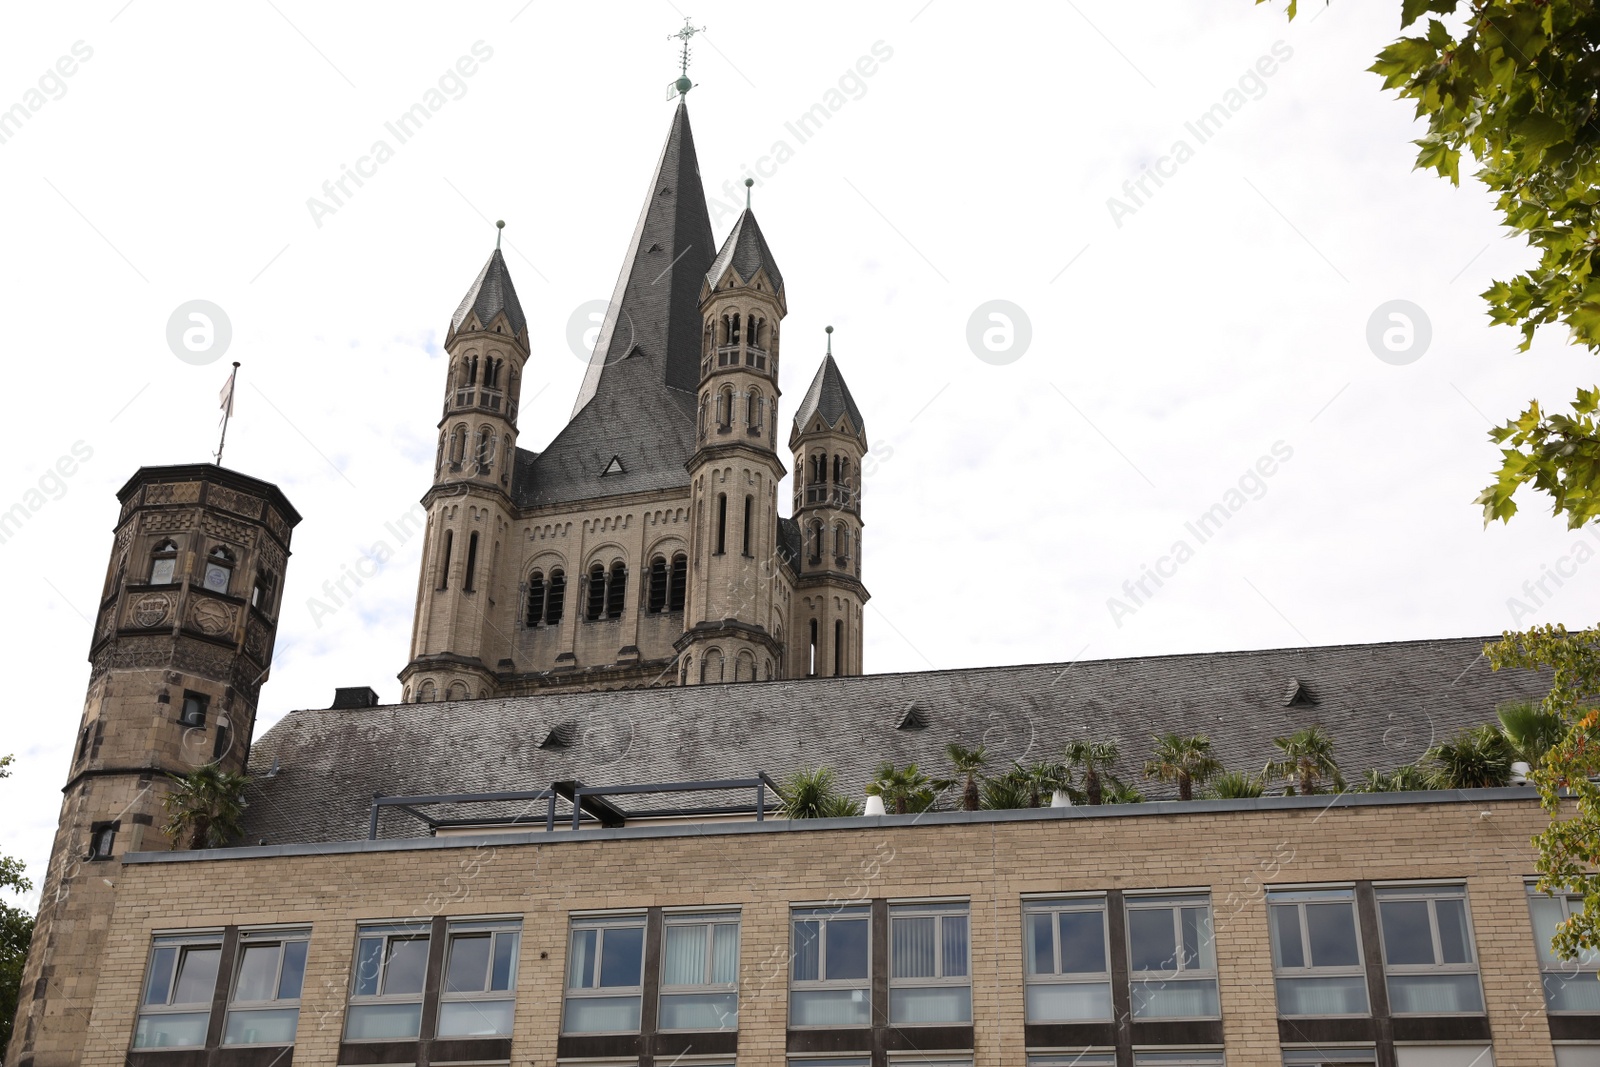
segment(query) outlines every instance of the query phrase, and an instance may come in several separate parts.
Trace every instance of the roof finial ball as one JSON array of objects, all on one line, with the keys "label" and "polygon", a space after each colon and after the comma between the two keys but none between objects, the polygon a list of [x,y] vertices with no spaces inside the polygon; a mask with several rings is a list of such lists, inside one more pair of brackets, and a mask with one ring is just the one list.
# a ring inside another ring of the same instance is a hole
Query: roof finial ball
[{"label": "roof finial ball", "polygon": [[825,327],[825,332],[827,335],[827,354],[831,356],[831,336],[833,332],[833,327],[829,325]]},{"label": "roof finial ball", "polygon": [[501,236],[506,225],[504,220],[496,220],[497,233],[496,246],[497,250],[500,248]]},{"label": "roof finial ball", "polygon": [[747,203],[746,207],[748,211],[751,205],[751,189],[754,183],[753,178],[747,178],[743,181],[747,191]]}]

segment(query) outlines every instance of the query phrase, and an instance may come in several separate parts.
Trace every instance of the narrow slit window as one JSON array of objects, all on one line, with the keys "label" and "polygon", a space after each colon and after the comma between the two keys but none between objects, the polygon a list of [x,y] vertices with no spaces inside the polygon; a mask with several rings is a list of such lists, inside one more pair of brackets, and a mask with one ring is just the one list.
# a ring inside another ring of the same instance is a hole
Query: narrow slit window
[{"label": "narrow slit window", "polygon": [[685,554],[680,553],[673,556],[671,567],[668,602],[668,611],[673,612],[682,612],[685,608],[686,593],[687,559]]},{"label": "narrow slit window", "polygon": [[592,621],[602,618],[606,605],[605,586],[606,571],[602,564],[597,563],[591,566],[588,576],[586,606],[586,618]]},{"label": "narrow slit window", "polygon": [[727,502],[726,494],[718,494],[718,504],[716,546],[716,554],[720,555],[726,552]]},{"label": "narrow slit window", "polygon": [[834,667],[833,672],[835,676],[841,676],[844,672],[845,635],[843,620],[836,620],[834,631]]},{"label": "narrow slit window", "polygon": [[753,496],[745,495],[744,502],[742,532],[742,554],[748,557],[752,555],[753,523]]},{"label": "narrow slit window", "polygon": [[557,626],[563,619],[566,579],[563,569],[553,569],[550,575],[546,596],[544,621],[547,626]]},{"label": "narrow slit window", "polygon": [[442,591],[448,588],[449,573],[453,546],[453,531],[446,530],[440,554],[438,589]]},{"label": "narrow slit window", "polygon": [[527,600],[525,616],[525,624],[529,629],[538,626],[543,619],[545,608],[545,597],[546,587],[542,572],[536,571],[530,575],[527,590]]},{"label": "narrow slit window", "polygon": [[463,585],[464,591],[469,593],[475,591],[475,570],[479,535],[475,531],[470,534],[465,564],[465,572]]},{"label": "narrow slit window", "polygon": [[627,571],[625,563],[619,560],[613,563],[610,573],[607,591],[606,612],[607,618],[614,619],[621,617],[625,609],[627,584]]},{"label": "narrow slit window", "polygon": [[651,560],[649,577],[648,610],[650,614],[659,614],[667,610],[668,596],[668,565],[665,557],[657,556]]}]

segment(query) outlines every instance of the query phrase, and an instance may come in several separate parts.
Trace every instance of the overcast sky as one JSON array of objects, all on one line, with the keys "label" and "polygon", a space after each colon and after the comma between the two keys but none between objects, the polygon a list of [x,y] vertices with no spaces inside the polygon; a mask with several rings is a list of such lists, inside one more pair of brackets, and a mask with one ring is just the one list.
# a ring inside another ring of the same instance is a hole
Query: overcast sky
[{"label": "overcast sky", "polygon": [[[121,485],[139,465],[205,461],[216,445],[217,391],[233,358],[244,364],[225,465],[280,485],[300,511],[272,675],[262,694],[261,729],[295,708],[327,706],[337,685],[369,685],[394,702],[411,627],[420,538],[401,544],[386,530],[429,486],[447,320],[491,249],[498,217],[533,342],[521,414],[521,445],[539,450],[568,418],[584,365],[568,340],[575,311],[610,295],[672,112],[673,33],[686,13],[709,32],[695,43],[690,108],[707,195],[720,198],[759,165],[755,205],[788,287],[782,414],[787,418],[816,368],[826,323],[873,443],[865,494],[866,668],[872,672],[1498,633],[1537,622],[1593,623],[1600,567],[1535,497],[1512,526],[1484,529],[1474,500],[1497,460],[1484,432],[1536,396],[1563,403],[1594,371],[1554,330],[1521,355],[1514,330],[1489,326],[1478,292],[1532,261],[1522,244],[1503,235],[1484,189],[1412,172],[1413,114],[1364,69],[1398,29],[1397,2],[1309,4],[1297,24],[1245,0],[986,5],[906,0],[870,5],[631,4],[327,5],[281,0],[220,4],[98,1],[8,7],[0,40],[0,107],[28,110],[0,147],[0,191],[9,205],[0,275],[10,332],[12,457],[0,473],[0,509],[43,502],[0,548],[9,701],[0,748],[18,759],[0,794],[0,850],[43,872],[87,675],[86,655]],[[213,301],[231,321],[231,345],[205,366],[181,361],[167,345],[168,317],[190,300]],[[1374,312],[1399,299],[1420,308],[1432,332],[1411,313],[1412,348],[1380,359],[1367,339]],[[307,602],[381,541],[394,557],[331,615]],[[418,102],[437,108],[404,144],[385,127]],[[1522,588],[1549,568],[1574,574],[1533,601]],[[58,484],[48,473],[76,448],[93,454]],[[829,118],[802,140],[790,126],[819,104]],[[323,190],[348,168],[368,173],[333,201]],[[733,221],[731,200],[711,214],[719,240]],[[1220,503],[1221,530],[1187,528]],[[986,318],[991,300],[1016,306],[1008,323]]]}]

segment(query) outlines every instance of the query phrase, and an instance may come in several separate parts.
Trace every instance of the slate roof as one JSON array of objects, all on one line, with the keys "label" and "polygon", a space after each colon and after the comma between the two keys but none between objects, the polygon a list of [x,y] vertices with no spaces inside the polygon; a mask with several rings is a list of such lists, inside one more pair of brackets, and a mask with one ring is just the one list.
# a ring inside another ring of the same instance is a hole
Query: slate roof
[{"label": "slate roof", "polygon": [[706,284],[714,288],[731,265],[741,281],[748,284],[760,269],[765,269],[776,292],[783,291],[783,279],[751,209],[747,207],[741,214],[705,277]]},{"label": "slate roof", "polygon": [[509,270],[500,249],[496,247],[453,315],[449,332],[451,336],[460,329],[470,312],[475,313],[479,322],[486,326],[504,310],[515,335],[520,336],[526,335],[526,321],[513,285]]},{"label": "slate roof", "polygon": [[864,436],[864,420],[830,351],[824,360],[796,411],[793,424],[798,432],[803,432],[818,412],[830,429],[838,426],[841,416],[848,414],[856,431]]},{"label": "slate roof", "polygon": [[[511,496],[519,507],[569,503],[635,492],[689,487],[686,463],[694,448],[694,396],[699,380],[700,331],[699,292],[715,248],[686,107],[680,100],[637,224],[570,421],[537,457],[519,458]],[[600,477],[613,455],[620,456],[626,473]]]},{"label": "slate roof", "polygon": [[[934,776],[946,773],[945,746],[951,741],[985,745],[994,768],[1015,760],[1056,759],[1068,739],[1121,737],[1123,776],[1136,781],[1153,733],[1207,733],[1225,767],[1256,771],[1275,753],[1271,738],[1316,722],[1329,729],[1348,777],[1413,761],[1433,742],[1490,719],[1502,702],[1543,696],[1549,678],[1528,671],[1491,671],[1480,650],[1490,638],[1462,638],[874,675],[846,678],[587,693],[548,693],[525,697],[292,713],[258,739],[250,756],[254,779],[244,820],[246,842],[323,842],[363,838],[372,796],[539,789],[569,778],[597,785],[746,777],[761,769],[779,779],[801,766],[831,765],[844,788],[858,797],[878,761],[916,762]],[[1316,693],[1316,705],[1285,706],[1283,697],[1291,678]],[[420,824],[387,814],[385,835],[414,836]],[[574,741],[567,746],[540,747],[558,726]],[[1139,782],[1147,798],[1171,796],[1170,786]],[[276,777],[259,777],[276,764]]]}]

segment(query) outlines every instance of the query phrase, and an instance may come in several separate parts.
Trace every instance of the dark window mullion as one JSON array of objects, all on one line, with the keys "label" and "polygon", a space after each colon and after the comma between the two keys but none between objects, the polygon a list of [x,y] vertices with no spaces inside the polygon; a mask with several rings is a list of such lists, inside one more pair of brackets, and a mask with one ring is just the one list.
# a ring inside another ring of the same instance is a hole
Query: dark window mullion
[{"label": "dark window mullion", "polygon": [[215,1050],[221,1047],[226,1010],[238,947],[239,939],[237,926],[228,926],[224,928],[210,1015],[204,1047],[208,1050]]},{"label": "dark window mullion", "polygon": [[431,922],[428,957],[426,965],[416,1067],[429,1067],[432,1040],[436,1031],[445,954],[447,949],[447,919],[442,916],[435,916]]},{"label": "dark window mullion", "polygon": [[1118,890],[1112,890],[1107,893],[1106,912],[1108,939],[1111,951],[1109,961],[1111,980],[1117,1067],[1133,1067],[1129,947],[1124,893]]},{"label": "dark window mullion", "polygon": [[1388,998],[1381,945],[1379,919],[1375,893],[1371,881],[1357,881],[1354,890],[1360,934],[1376,1043],[1377,1067],[1396,1067],[1393,1027]]},{"label": "dark window mullion", "polygon": [[869,953],[870,996],[872,1032],[871,1037],[871,1067],[888,1067],[889,1000],[890,946],[889,912],[887,899],[880,898],[871,900],[869,931],[870,946]]},{"label": "dark window mullion", "polygon": [[639,1067],[655,1067],[656,1040],[659,1023],[659,1002],[664,932],[663,914],[661,907],[650,907],[646,912],[640,1027],[640,1056]]}]

